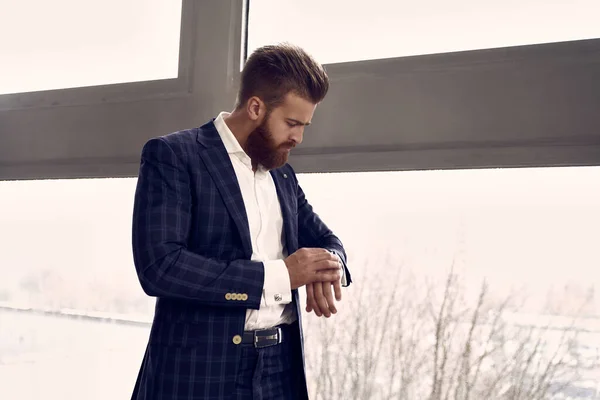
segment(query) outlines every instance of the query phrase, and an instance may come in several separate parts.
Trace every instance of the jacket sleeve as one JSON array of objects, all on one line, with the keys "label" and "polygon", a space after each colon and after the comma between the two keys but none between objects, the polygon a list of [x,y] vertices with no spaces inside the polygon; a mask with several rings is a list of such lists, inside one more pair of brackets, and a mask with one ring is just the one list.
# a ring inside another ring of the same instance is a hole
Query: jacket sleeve
[{"label": "jacket sleeve", "polygon": [[134,262],[139,280],[144,291],[151,296],[194,300],[207,305],[259,309],[264,279],[264,263],[245,260],[237,260],[230,262],[224,262],[204,257],[187,249],[188,234],[191,226],[191,189],[190,178],[183,162],[164,138],[155,138],[147,142],[143,147],[138,180],[134,200],[132,239]]},{"label": "jacket sleeve", "polygon": [[345,282],[344,287],[349,286],[352,281],[350,272],[347,266],[347,257],[343,246],[340,240],[326,225],[314,211],[307,199],[294,174],[297,187],[298,221],[298,243],[300,248],[305,247],[315,247],[327,249],[337,255],[340,259],[343,265]]}]

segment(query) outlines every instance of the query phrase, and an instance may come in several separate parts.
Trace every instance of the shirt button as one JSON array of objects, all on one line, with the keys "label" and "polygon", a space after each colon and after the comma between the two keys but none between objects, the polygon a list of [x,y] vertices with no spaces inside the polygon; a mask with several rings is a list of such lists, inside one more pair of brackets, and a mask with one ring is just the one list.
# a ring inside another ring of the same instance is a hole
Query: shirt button
[{"label": "shirt button", "polygon": [[282,301],[282,295],[280,294],[276,294],[274,295],[274,299],[277,303],[278,302]]}]

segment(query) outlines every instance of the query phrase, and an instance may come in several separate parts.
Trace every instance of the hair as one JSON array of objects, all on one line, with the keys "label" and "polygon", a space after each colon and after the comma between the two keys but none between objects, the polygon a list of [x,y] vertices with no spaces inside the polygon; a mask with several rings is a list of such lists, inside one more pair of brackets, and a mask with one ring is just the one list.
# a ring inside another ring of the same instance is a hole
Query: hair
[{"label": "hair", "polygon": [[276,107],[282,103],[286,95],[291,92],[315,104],[320,103],[325,97],[329,88],[329,79],[324,68],[300,47],[286,43],[264,46],[257,49],[248,57],[241,74],[241,82],[236,104],[236,108],[243,107],[251,97],[257,96],[266,104],[268,109]]}]

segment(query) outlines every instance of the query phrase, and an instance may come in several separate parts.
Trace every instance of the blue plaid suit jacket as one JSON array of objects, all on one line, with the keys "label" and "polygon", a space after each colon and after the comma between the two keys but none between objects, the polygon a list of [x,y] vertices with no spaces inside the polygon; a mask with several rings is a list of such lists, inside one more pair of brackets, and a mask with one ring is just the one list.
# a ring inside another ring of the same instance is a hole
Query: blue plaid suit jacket
[{"label": "blue plaid suit jacket", "polygon": [[[232,392],[241,355],[241,347],[233,342],[233,337],[243,333],[247,308],[258,309],[261,301],[264,277],[263,263],[250,260],[252,253],[251,240],[244,203],[232,164],[212,120],[200,128],[182,131],[149,140],[143,147],[134,204],[132,238],[134,261],[141,286],[148,295],[158,297],[149,341],[133,392],[133,399],[158,400],[227,399]],[[291,166],[287,165],[271,171],[282,210],[287,251],[291,254],[301,247],[321,247],[337,253],[343,261],[348,285],[351,280],[342,243],[326,226],[308,203]],[[247,300],[227,300],[226,293],[247,293]],[[293,299],[299,319],[301,315],[297,291],[293,290]],[[304,354],[301,333],[300,354]],[[303,359],[298,361],[303,369]]]}]

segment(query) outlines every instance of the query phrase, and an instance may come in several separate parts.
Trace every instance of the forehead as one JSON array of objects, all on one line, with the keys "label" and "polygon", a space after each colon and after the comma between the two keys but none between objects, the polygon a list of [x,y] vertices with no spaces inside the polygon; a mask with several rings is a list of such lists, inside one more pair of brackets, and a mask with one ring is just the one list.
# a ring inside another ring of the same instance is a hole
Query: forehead
[{"label": "forehead", "polygon": [[316,105],[309,101],[293,93],[288,93],[285,97],[283,102],[272,112],[277,113],[284,118],[291,118],[303,121],[310,122],[315,111]]}]

